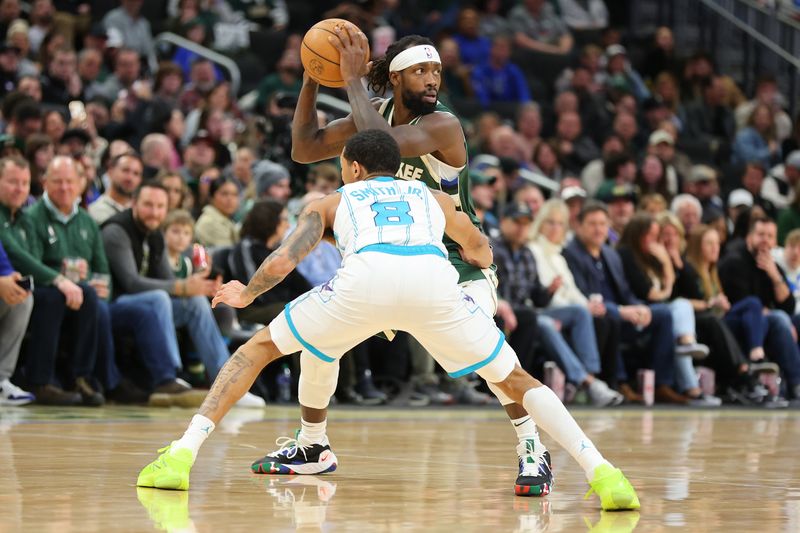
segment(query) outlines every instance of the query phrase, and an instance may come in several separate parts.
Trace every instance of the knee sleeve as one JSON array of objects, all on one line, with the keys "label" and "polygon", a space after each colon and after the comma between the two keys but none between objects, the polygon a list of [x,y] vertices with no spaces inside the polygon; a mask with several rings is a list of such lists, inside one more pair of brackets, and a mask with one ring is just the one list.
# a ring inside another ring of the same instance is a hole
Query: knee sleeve
[{"label": "knee sleeve", "polygon": [[300,364],[301,370],[298,389],[298,400],[301,405],[315,409],[324,409],[328,407],[329,402],[337,387],[339,370],[339,360],[337,359],[333,362],[325,362],[303,349],[300,358]]}]

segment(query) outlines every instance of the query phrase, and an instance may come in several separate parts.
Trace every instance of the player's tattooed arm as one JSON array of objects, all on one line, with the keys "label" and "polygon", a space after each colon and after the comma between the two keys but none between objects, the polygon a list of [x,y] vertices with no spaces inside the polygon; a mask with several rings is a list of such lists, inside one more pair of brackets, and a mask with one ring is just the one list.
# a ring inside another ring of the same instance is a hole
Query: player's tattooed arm
[{"label": "player's tattooed arm", "polygon": [[261,294],[271,289],[283,280],[297,265],[321,240],[325,227],[323,219],[323,213],[316,207],[314,202],[308,206],[299,217],[297,227],[281,245],[265,259],[244,290],[243,295],[246,299],[252,301]]}]

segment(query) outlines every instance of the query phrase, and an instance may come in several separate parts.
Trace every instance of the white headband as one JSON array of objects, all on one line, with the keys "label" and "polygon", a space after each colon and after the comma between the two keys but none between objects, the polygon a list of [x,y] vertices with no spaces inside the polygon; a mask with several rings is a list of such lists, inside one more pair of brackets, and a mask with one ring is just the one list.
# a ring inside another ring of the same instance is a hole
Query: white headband
[{"label": "white headband", "polygon": [[441,60],[437,51],[432,45],[418,45],[407,49],[397,55],[391,62],[389,68],[389,72],[396,72],[401,71],[413,65],[428,62],[433,62],[441,64]]}]

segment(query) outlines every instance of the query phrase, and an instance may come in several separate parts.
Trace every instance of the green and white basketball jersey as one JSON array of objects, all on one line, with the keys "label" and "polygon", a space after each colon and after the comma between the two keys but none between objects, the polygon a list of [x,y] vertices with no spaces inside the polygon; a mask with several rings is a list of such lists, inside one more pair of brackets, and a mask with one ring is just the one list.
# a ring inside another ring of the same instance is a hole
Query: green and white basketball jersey
[{"label": "green and white basketball jersey", "polygon": [[[402,158],[400,167],[396,175],[397,178],[407,180],[420,180],[430,188],[442,191],[450,195],[459,210],[468,215],[475,226],[481,228],[480,221],[476,214],[470,191],[470,186],[468,153],[466,164],[461,167],[453,167],[437,159],[431,154],[426,154],[419,156]],[[445,235],[444,243],[448,251],[448,258],[459,274],[459,283],[474,280],[487,279],[480,269],[463,261],[458,251],[458,245]],[[384,101],[379,109],[380,114],[386,119],[389,124],[393,126],[393,97]],[[435,112],[446,113],[456,115],[440,102],[437,102]],[[416,124],[423,116],[418,116],[411,121],[410,125]],[[464,140],[466,152],[466,140]]]}]

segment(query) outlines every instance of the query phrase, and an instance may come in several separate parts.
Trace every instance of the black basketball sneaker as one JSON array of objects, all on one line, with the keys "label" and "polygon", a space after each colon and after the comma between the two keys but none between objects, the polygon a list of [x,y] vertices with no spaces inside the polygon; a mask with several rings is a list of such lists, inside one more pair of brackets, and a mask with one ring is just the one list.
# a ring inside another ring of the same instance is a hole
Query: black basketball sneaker
[{"label": "black basketball sneaker", "polygon": [[282,437],[276,440],[279,449],[252,463],[251,470],[257,474],[287,475],[292,474],[308,475],[332,472],[337,469],[337,459],[330,447],[326,436],[325,444],[300,445],[296,438]]}]

